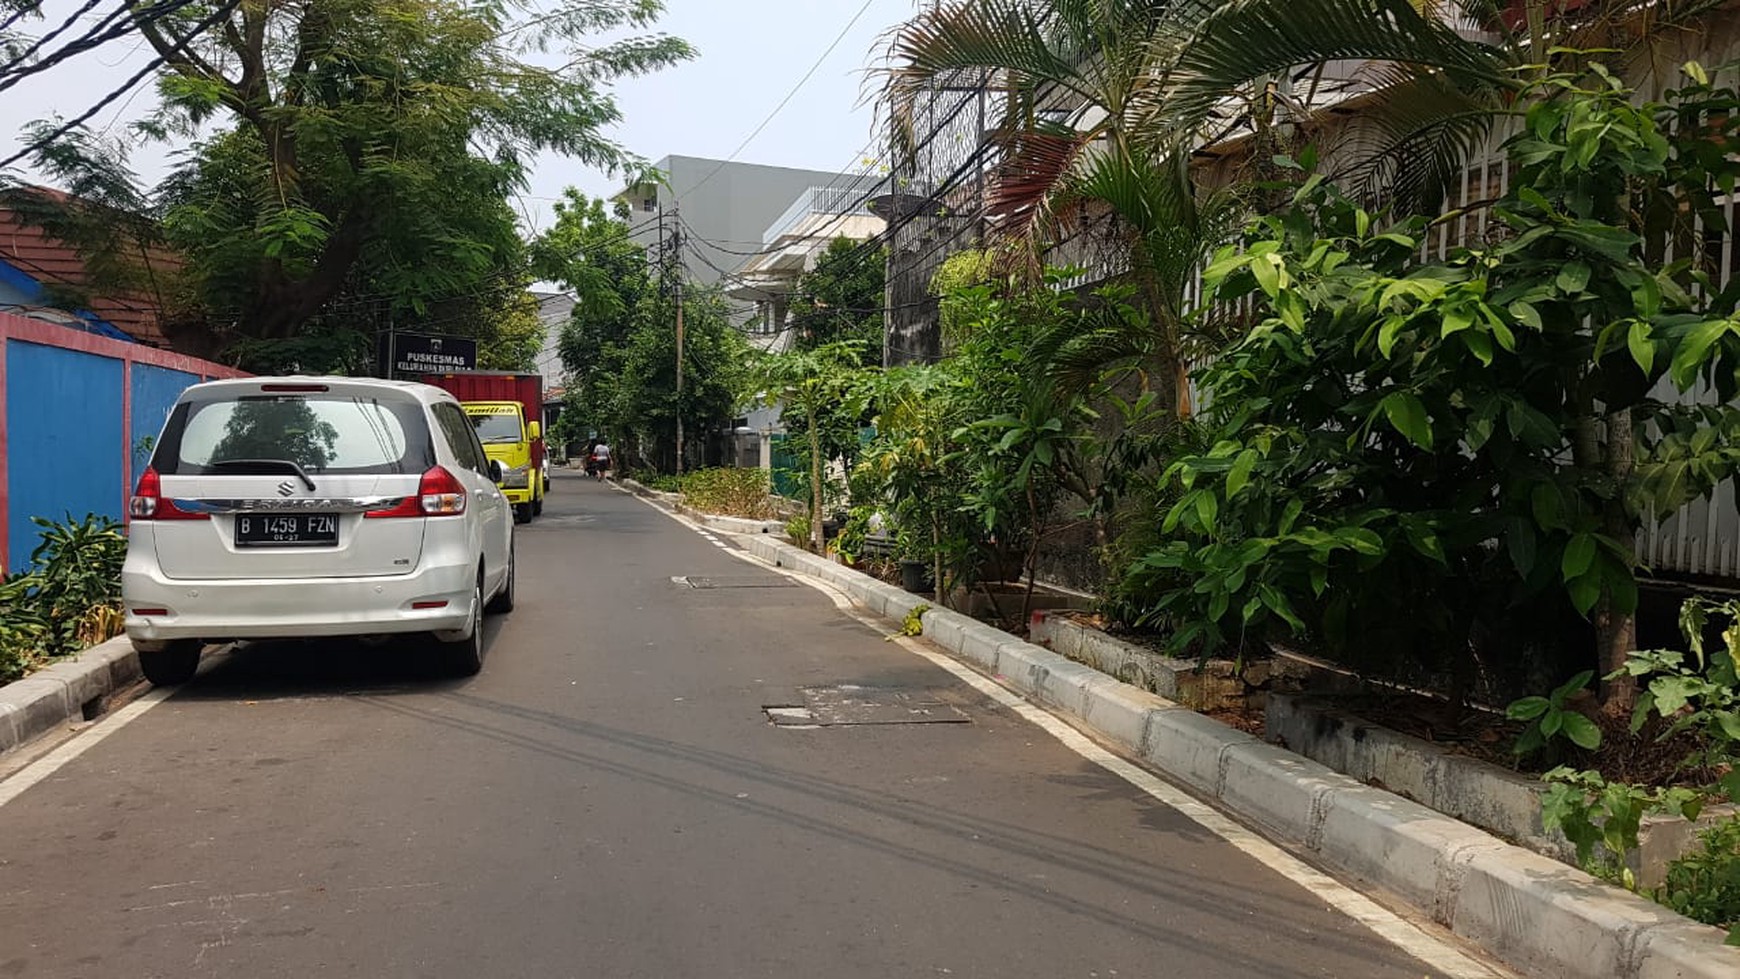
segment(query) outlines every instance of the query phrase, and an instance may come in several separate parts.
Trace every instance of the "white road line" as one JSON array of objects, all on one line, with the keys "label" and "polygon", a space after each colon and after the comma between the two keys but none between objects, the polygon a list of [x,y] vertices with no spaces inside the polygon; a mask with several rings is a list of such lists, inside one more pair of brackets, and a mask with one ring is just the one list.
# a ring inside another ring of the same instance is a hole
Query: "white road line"
[{"label": "white road line", "polygon": [[4,806],[30,788],[52,776],[60,769],[153,707],[170,697],[173,692],[173,688],[157,687],[81,732],[0,784],[0,806]]}]

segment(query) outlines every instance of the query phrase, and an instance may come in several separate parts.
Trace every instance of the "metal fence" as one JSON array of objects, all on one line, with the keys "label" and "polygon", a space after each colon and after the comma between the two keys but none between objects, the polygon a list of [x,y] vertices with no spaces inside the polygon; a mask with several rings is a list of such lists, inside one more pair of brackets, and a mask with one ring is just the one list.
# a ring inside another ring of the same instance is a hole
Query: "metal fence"
[{"label": "metal fence", "polygon": [[242,376],[239,371],[215,363],[0,312],[0,571],[17,570],[27,564],[38,530],[31,518],[78,519],[92,513],[122,520],[132,483],[175,400],[187,386],[212,378]]}]

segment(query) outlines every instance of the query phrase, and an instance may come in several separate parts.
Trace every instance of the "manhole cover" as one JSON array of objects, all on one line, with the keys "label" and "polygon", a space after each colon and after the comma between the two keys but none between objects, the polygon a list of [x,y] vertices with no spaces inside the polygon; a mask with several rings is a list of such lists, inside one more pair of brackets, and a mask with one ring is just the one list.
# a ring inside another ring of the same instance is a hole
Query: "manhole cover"
[{"label": "manhole cover", "polygon": [[795,587],[796,583],[782,576],[756,575],[752,576],[686,576],[674,578],[675,582],[697,589],[770,588],[780,588]]},{"label": "manhole cover", "polygon": [[778,727],[812,727],[911,724],[963,724],[969,722],[969,716],[938,690],[880,688],[856,685],[842,685],[830,687],[803,688],[802,702],[771,705],[763,707],[770,721]]}]

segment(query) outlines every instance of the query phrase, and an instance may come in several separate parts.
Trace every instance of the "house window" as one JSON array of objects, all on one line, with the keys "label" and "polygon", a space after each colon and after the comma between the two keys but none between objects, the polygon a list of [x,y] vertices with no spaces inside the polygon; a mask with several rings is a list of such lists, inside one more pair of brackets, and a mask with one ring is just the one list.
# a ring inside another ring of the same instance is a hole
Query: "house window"
[{"label": "house window", "polygon": [[650,197],[642,200],[642,210],[645,212],[652,212],[656,210],[657,204],[656,197]]}]

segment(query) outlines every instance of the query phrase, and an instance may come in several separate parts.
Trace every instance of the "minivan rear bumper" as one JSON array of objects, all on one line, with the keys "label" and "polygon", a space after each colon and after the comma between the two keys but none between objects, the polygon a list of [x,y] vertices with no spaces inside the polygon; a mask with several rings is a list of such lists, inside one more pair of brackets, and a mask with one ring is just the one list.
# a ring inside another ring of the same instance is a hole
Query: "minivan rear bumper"
[{"label": "minivan rear bumper", "polygon": [[[464,630],[470,622],[477,567],[467,564],[425,566],[408,575],[337,578],[201,579],[166,578],[153,562],[128,560],[122,572],[123,601],[126,608],[125,631],[130,639],[144,643],[181,639],[264,639]],[[137,609],[164,610],[166,614],[138,615]],[[438,608],[415,608],[417,604],[443,602]]]}]

